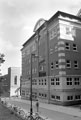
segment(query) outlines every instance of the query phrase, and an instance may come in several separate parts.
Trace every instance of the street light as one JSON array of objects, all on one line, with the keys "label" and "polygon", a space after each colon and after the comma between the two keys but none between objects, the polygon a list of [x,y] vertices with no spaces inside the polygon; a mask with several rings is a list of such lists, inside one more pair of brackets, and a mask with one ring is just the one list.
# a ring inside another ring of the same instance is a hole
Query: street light
[{"label": "street light", "polygon": [[[44,19],[40,19],[37,22],[35,26],[33,31],[36,33],[37,32],[38,35],[38,55],[35,55],[35,54],[31,53],[31,78],[30,78],[31,80],[30,80],[30,101],[31,103],[30,104],[31,104],[31,106],[30,106],[30,118],[32,118],[32,114],[33,114],[33,108],[32,108],[32,57],[38,57],[38,77],[39,77],[39,39],[40,39],[40,35],[39,35],[39,32],[38,29],[46,21]],[[37,31],[38,31],[38,32]]]},{"label": "street light", "polygon": [[32,105],[32,52],[31,55],[31,72],[30,85],[30,101],[31,103],[30,106],[31,104],[30,109],[30,115],[31,117],[33,112]]},{"label": "street light", "polygon": [[31,72],[30,85],[30,117],[32,118],[33,111],[32,104],[32,57],[37,57],[39,56],[32,53],[31,54]]}]

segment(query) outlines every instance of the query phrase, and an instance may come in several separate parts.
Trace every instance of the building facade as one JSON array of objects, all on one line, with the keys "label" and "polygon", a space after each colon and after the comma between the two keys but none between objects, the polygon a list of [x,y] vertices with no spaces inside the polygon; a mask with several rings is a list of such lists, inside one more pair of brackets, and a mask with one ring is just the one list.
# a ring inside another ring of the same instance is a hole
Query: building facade
[{"label": "building facade", "polygon": [[7,74],[3,76],[1,76],[1,82],[0,82],[2,90],[2,96],[8,97],[18,95],[20,95],[20,91],[16,92],[17,90],[20,86],[20,68],[18,67],[11,67],[9,68],[8,69],[8,74]]},{"label": "building facade", "polygon": [[47,21],[42,19],[41,19],[37,22],[34,29],[35,33],[23,44],[23,47],[21,51],[22,53],[22,79],[21,94],[22,98],[27,99],[29,99],[30,93],[30,88],[31,68],[31,54],[35,54],[32,58],[32,81],[33,91],[32,97],[34,100],[39,99],[39,101],[44,102],[57,104],[66,105],[76,104],[81,103],[81,54],[81,39],[81,19],[79,16],[75,16],[70,14],[59,11]]},{"label": "building facade", "polygon": [[0,96],[5,96],[6,97],[10,96],[10,88],[9,90],[10,86],[9,77],[7,73],[6,75],[2,76],[0,76]]}]

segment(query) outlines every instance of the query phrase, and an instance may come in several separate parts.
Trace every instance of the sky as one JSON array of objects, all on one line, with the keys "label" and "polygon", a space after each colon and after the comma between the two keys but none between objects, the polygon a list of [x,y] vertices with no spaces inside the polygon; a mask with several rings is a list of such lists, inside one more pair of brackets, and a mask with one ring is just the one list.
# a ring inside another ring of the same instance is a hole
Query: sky
[{"label": "sky", "polygon": [[23,44],[34,34],[33,30],[36,23],[40,18],[44,18],[46,20],[50,19],[58,10],[61,11],[66,12],[71,14],[76,15],[81,7],[81,0],[0,0],[0,53],[2,53],[5,55],[4,60],[5,58],[5,62],[1,65],[1,71],[2,75],[3,75],[7,74],[9,66],[10,67],[21,67],[21,49]]}]

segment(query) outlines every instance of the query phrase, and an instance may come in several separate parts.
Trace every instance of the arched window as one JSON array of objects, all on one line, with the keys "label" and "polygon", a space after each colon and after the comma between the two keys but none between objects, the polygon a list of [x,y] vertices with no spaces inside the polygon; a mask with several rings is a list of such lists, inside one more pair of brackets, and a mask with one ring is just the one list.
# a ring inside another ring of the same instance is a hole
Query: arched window
[{"label": "arched window", "polygon": [[14,79],[14,84],[17,85],[17,76],[15,76]]}]

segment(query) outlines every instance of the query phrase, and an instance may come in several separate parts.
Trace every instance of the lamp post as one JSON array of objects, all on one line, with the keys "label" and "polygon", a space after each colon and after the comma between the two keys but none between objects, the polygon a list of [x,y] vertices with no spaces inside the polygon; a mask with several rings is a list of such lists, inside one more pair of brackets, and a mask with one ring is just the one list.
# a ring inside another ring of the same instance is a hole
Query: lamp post
[{"label": "lamp post", "polygon": [[31,71],[30,84],[30,117],[32,118],[33,111],[32,104],[32,57],[37,57],[38,59],[38,55],[36,55],[32,53],[31,54]]},{"label": "lamp post", "polygon": [[30,116],[31,118],[33,113],[32,102],[32,56],[33,54],[31,52],[31,72],[30,85]]}]

